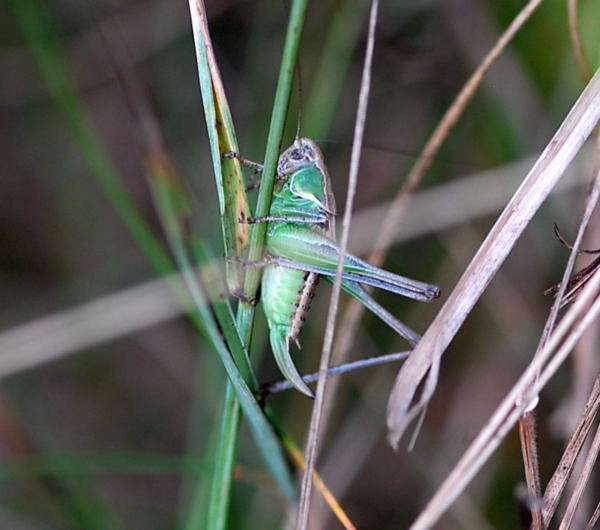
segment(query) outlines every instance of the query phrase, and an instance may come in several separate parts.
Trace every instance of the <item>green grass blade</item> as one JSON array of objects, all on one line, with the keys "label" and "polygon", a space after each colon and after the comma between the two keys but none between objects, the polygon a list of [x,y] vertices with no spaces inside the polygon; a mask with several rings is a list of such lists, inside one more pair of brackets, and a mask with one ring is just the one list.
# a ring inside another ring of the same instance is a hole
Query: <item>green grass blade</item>
[{"label": "green grass blade", "polygon": [[[277,163],[281,149],[282,138],[298,59],[298,54],[305,18],[308,0],[295,0],[292,5],[283,54],[271,120],[264,161],[264,165],[255,213],[255,217],[263,217],[267,215],[270,207],[275,180]],[[262,257],[266,230],[266,223],[254,224],[251,232],[248,259],[252,261],[257,261]],[[260,280],[260,270],[249,269],[246,274],[245,295],[255,296]]]},{"label": "green grass blade", "polygon": [[[249,230],[247,225],[238,221],[249,216],[249,206],[239,160],[224,157],[224,153],[239,151],[230,110],[217,67],[208,30],[204,5],[201,0],[190,0],[190,10],[196,51],[198,74],[216,185],[219,203],[221,225],[224,243],[225,255],[230,258],[244,255],[249,241]],[[244,272],[242,266],[226,263],[228,287],[233,294],[241,292]]]},{"label": "green grass blade", "polygon": [[[229,383],[226,387],[224,408],[222,414],[211,484],[206,527],[210,529],[225,528],[226,524],[231,491],[240,417],[240,409],[232,386]],[[150,178],[157,208],[177,262],[193,299],[197,306],[203,305],[204,293],[194,274],[184,241],[184,227],[187,223],[188,210],[182,187],[174,175],[167,172],[157,171]],[[255,389],[254,379],[246,350],[240,338],[233,315],[225,291],[221,284],[215,260],[211,260],[201,241],[193,239],[191,243],[194,254],[201,265],[202,282],[210,298],[221,329],[235,360],[242,380],[250,382]],[[206,480],[199,480],[192,496],[184,528],[191,529],[202,527],[206,508]],[[273,437],[273,432],[265,432],[263,437]],[[274,467],[281,467],[279,462],[274,462]],[[276,460],[279,455],[272,455]]]},{"label": "green grass blade", "polygon": [[[67,70],[60,57],[57,44],[44,17],[30,0],[18,1],[14,0],[13,5],[53,96],[74,131],[76,139],[107,194],[118,210],[136,239],[161,274],[175,270],[170,260],[139,214],[133,202],[127,194],[92,127],[83,106],[78,98]],[[191,313],[197,327],[202,328],[211,345],[219,354],[248,418],[253,434],[268,465],[285,494],[292,499],[295,494],[295,489],[286,463],[276,437],[257,404],[252,393],[237,369],[221,336],[205,299],[201,298],[199,315]]]},{"label": "green grass blade", "polygon": [[[192,530],[209,527],[209,520],[214,525],[224,525],[223,520],[227,514],[230,501],[230,481],[223,483],[216,477],[228,478],[233,476],[233,471],[222,470],[218,469],[221,465],[234,464],[234,459],[222,459],[217,456],[220,451],[219,446],[223,443],[227,445],[230,440],[236,446],[238,436],[230,437],[223,436],[222,427],[234,422],[239,422],[239,418],[226,418],[219,424],[215,424],[211,432],[210,440],[205,451],[204,460],[211,463],[210,472],[197,478],[196,482],[191,485],[190,492],[182,513],[182,518],[183,523],[180,528]],[[226,401],[235,404],[233,413],[240,414],[240,409],[237,399],[231,400],[225,396]],[[234,393],[232,385],[227,383],[225,391]],[[227,449],[235,455],[237,447]],[[227,417],[228,411],[225,406],[222,414]]]},{"label": "green grass blade", "polygon": [[365,0],[344,0],[331,18],[330,28],[325,43],[311,86],[304,113],[304,121],[302,125],[305,136],[321,139],[328,135],[336,113],[341,92],[346,81],[348,69],[361,34],[369,2]]},{"label": "green grass blade", "polygon": [[[196,53],[199,80],[218,194],[225,254],[228,258],[244,255],[248,242],[248,225],[239,223],[240,217],[249,217],[249,208],[239,162],[235,159],[222,158],[222,154],[228,151],[239,151],[229,108],[214,57],[203,2],[190,0],[190,10]],[[233,478],[232,472],[235,460],[239,427],[239,405],[229,382],[226,389],[220,428],[221,439],[217,446],[210,498],[207,528],[214,530],[225,528]],[[191,503],[186,528],[194,528],[203,505],[204,495],[202,489],[204,480],[199,482]],[[227,264],[227,278],[230,291],[234,293],[243,292],[243,270]],[[245,345],[249,344],[248,331],[243,335]]]},{"label": "green grass blade", "polygon": [[[208,528],[226,528],[228,511],[231,497],[230,493],[234,467],[234,459],[228,455],[236,455],[238,439],[238,430],[230,427],[239,425],[240,408],[234,392],[231,385],[227,385],[225,395],[219,443],[215,458],[215,467],[210,495],[210,501],[207,519]],[[194,530],[194,526],[189,523],[185,530]]]},{"label": "green grass blade", "polygon": [[178,475],[183,474],[195,476],[207,473],[210,467],[211,463],[194,458],[175,455],[144,453],[68,454],[50,453],[39,456],[22,458],[6,462],[0,470],[0,483],[29,480],[50,476],[60,478],[74,478],[101,475],[138,475],[142,476],[157,475]]},{"label": "green grass blade", "polygon": [[224,262],[215,258],[203,241],[193,237],[190,242],[191,249],[195,262],[200,263],[202,281],[206,288],[208,296],[226,341],[245,381],[249,383],[250,387],[255,390],[257,386],[256,378],[253,372],[247,350],[240,336],[235,318],[228,297],[219,266]]},{"label": "green grass blade", "polygon": [[124,187],[101,142],[98,138],[83,105],[78,96],[69,73],[62,59],[57,39],[51,30],[48,14],[43,11],[40,3],[29,0],[13,0],[13,7],[35,57],[41,69],[49,90],[57,105],[62,112],[72,130],[76,141],[106,194],[121,216],[137,242],[156,268],[163,274],[175,271],[166,253],[139,214],[136,207]]},{"label": "green grass blade", "polygon": [[[259,406],[248,383],[254,386],[249,364],[243,365],[248,359],[237,333],[233,333],[242,352],[232,352],[242,367],[237,367],[229,350],[236,343],[227,346],[223,340],[222,330],[227,329],[237,332],[231,311],[221,309],[216,315],[225,318],[223,327],[218,327],[205,294],[209,290],[199,282],[195,274],[185,245],[183,228],[186,220],[187,210],[181,187],[177,186],[174,175],[157,172],[151,180],[158,210],[174,254],[184,280],[202,320],[205,334],[221,358],[233,387],[243,409],[260,450],[271,472],[284,492],[290,499],[294,498],[295,488],[278,439]],[[219,497],[211,500],[211,511],[214,503],[227,507],[220,494],[230,490],[234,460],[233,455],[235,449],[239,416],[231,397],[226,403],[220,446],[228,447],[227,457],[221,461],[218,452],[215,479],[213,490],[219,492]],[[210,276],[209,280],[214,287],[218,285],[216,270],[206,269]],[[208,252],[196,241],[196,247],[202,259],[208,259]],[[215,521],[226,521],[226,513],[218,512]],[[216,293],[216,299],[223,298],[217,305],[227,304],[226,298]],[[230,428],[235,423],[236,429]],[[239,370],[244,370],[245,375]]]},{"label": "green grass blade", "polygon": [[[206,22],[206,16],[202,2],[191,1],[190,8],[195,41],[200,83],[214,167],[220,199],[224,201],[231,179],[222,179],[224,189],[220,189],[221,175],[227,175],[225,164],[231,164],[220,157],[222,153],[231,150],[238,151],[237,145],[230,148],[219,147],[219,138],[214,124],[223,126],[223,130],[228,131],[230,139],[236,139],[212,50]],[[268,166],[263,174],[256,215],[266,215],[270,204],[274,182],[275,172],[290,96],[300,40],[306,9],[306,1],[297,1],[293,4],[277,91],[265,162]],[[229,498],[233,465],[238,428],[235,398],[233,392],[227,391],[222,426],[223,440],[229,442],[219,445],[216,457],[217,465],[213,482],[211,508],[214,506],[208,528],[220,529],[225,527],[227,504],[224,500]],[[249,345],[254,314],[254,305],[240,302],[237,322],[244,344]],[[265,227],[259,224],[252,232],[250,243],[249,259],[257,259],[261,256],[264,243]],[[260,271],[246,271],[245,293],[254,297],[260,280]],[[226,223],[232,222],[240,230],[239,213],[228,219],[222,214],[223,230],[226,241],[226,255],[241,255],[241,253],[232,254],[228,247]],[[232,196],[237,196],[238,179],[234,179]],[[219,113],[215,108],[217,96],[221,98],[217,107],[224,110]],[[235,160],[235,169],[240,169]],[[221,114],[222,120],[216,119]]]}]

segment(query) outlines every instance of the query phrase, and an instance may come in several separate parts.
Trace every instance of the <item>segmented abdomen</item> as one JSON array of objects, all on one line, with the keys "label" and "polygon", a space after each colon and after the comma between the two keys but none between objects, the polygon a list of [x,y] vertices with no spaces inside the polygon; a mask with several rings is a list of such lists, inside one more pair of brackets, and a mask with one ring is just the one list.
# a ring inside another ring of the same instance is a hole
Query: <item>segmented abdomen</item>
[{"label": "segmented abdomen", "polygon": [[262,300],[266,317],[270,327],[274,326],[287,328],[287,337],[297,342],[298,337],[303,326],[305,316],[309,309],[319,279],[318,274],[283,267],[275,265],[269,265],[264,269],[262,285]]}]

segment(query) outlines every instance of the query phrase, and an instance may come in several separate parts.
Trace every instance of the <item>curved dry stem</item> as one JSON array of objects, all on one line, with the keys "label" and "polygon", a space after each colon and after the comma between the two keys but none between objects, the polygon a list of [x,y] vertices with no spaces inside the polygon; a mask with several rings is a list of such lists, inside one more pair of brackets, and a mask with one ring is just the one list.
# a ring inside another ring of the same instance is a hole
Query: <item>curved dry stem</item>
[{"label": "curved dry stem", "polygon": [[[432,395],[442,354],[479,297],[529,221],[600,118],[600,72],[591,81],[532,170],[502,214],[461,278],[456,288],[417,347],[400,372],[390,401],[388,418],[391,443],[395,444],[410,421],[418,415]],[[540,391],[566,358],[587,327],[600,312],[600,299],[597,295],[600,287],[600,275],[596,275],[586,285],[581,295],[562,320],[550,339],[531,363],[414,524],[412,528],[430,528],[466,486],[525,411],[529,409]],[[410,409],[410,404],[418,387],[428,370],[430,374],[418,404]]]},{"label": "curved dry stem", "polygon": [[[570,352],[587,328],[600,313],[600,275],[596,275],[585,287],[580,297],[567,313],[548,342],[537,357],[533,360],[496,410],[490,419],[472,443],[426,507],[410,528],[414,530],[430,529],[460,494],[514,426],[531,402],[567,358]],[[538,372],[544,366],[538,378]]]},{"label": "curved dry stem", "polygon": [[579,0],[567,0],[568,14],[569,33],[573,52],[580,75],[584,83],[588,82],[592,75],[591,69],[584,50],[581,37],[578,15]]},{"label": "curved dry stem", "polygon": [[[420,412],[433,393],[436,383],[436,373],[443,353],[523,231],[596,125],[600,116],[600,71],[594,77],[573,107],[561,126],[500,216],[435,319],[399,373],[389,401],[388,414],[389,439],[392,445],[396,446],[406,427]],[[429,370],[429,375],[418,404],[410,408],[417,389]]]}]

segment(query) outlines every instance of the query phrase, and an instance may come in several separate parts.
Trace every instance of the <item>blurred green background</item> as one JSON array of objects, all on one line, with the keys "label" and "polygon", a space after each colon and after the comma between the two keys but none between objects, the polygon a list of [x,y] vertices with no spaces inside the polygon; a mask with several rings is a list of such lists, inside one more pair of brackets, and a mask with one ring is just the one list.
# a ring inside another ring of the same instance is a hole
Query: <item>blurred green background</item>
[{"label": "blurred green background", "polygon": [[[93,317],[94,333],[78,322],[62,330],[84,346],[70,349],[52,345],[54,328],[19,328],[35,353],[16,370],[3,365],[15,327],[70,310],[81,317],[81,304],[141,286],[157,277],[97,182],[70,126],[50,95],[17,16],[7,5],[0,20],[0,157],[0,375],[0,528],[21,529],[103,528],[168,529],[184,524],[191,484],[212,466],[203,456],[219,415],[226,374],[187,320],[173,312],[117,337],[108,317],[127,321],[137,299],[115,299]],[[535,218],[445,356],[439,386],[414,451],[394,453],[385,441],[385,407],[397,366],[382,366],[343,377],[324,441],[319,469],[359,529],[406,528],[532,356],[551,302],[542,291],[559,280],[568,253],[551,234],[554,221],[572,241],[586,187],[575,185],[589,176],[589,157],[580,156],[565,182],[569,188],[553,196]],[[569,45],[565,2],[546,0],[493,70],[436,160],[398,232],[398,240],[385,264],[386,269],[437,284],[447,296],[505,203],[574,102],[583,87]],[[196,230],[222,254],[217,204],[186,2],[101,0],[94,2],[30,2],[46,13],[90,117],[123,182],[157,235],[163,237],[143,174],[140,124],[134,118],[108,52],[107,36],[127,51],[128,67],[146,89],[170,153],[194,196]],[[364,256],[378,229],[377,209],[395,196],[422,145],[472,70],[521,8],[522,2],[498,0],[381,2],[372,84],[351,248]],[[301,52],[303,134],[321,140],[340,206],[343,202],[364,46],[366,3],[325,0],[310,5]],[[211,33],[244,157],[262,160],[289,6],[280,1],[219,1],[207,2]],[[438,528],[517,528],[526,520],[518,439],[512,435]],[[539,411],[542,476],[548,479],[599,366],[592,331],[571,364],[562,370],[544,393]],[[229,528],[280,528],[285,506],[243,426]],[[381,323],[366,314],[354,338],[351,359],[403,350],[407,346]],[[297,362],[305,372],[317,369],[329,290],[324,286],[309,316]],[[298,393],[286,392],[269,400],[289,430],[302,442],[312,404]],[[377,298],[413,328],[424,331],[443,301],[425,306],[381,292]],[[583,1],[580,16],[585,45],[592,62],[598,58],[599,2]],[[338,57],[318,75],[325,43],[341,20],[344,32],[333,34],[340,46],[356,32],[347,65]],[[338,528],[326,508],[315,507],[314,528]],[[261,382],[279,378],[269,355],[257,368]],[[268,349],[261,315],[254,336],[253,351]],[[297,111],[296,98],[286,141],[292,141]],[[588,246],[598,247],[598,229],[593,227]]]}]

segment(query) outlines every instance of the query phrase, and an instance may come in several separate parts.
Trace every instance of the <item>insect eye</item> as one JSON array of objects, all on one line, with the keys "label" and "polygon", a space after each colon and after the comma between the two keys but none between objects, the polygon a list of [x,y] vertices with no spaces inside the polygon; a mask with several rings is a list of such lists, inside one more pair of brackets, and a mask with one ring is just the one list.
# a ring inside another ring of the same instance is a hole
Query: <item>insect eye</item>
[{"label": "insect eye", "polygon": [[296,149],[292,151],[291,156],[294,160],[300,160],[303,158],[303,154],[302,150],[298,149]]}]

